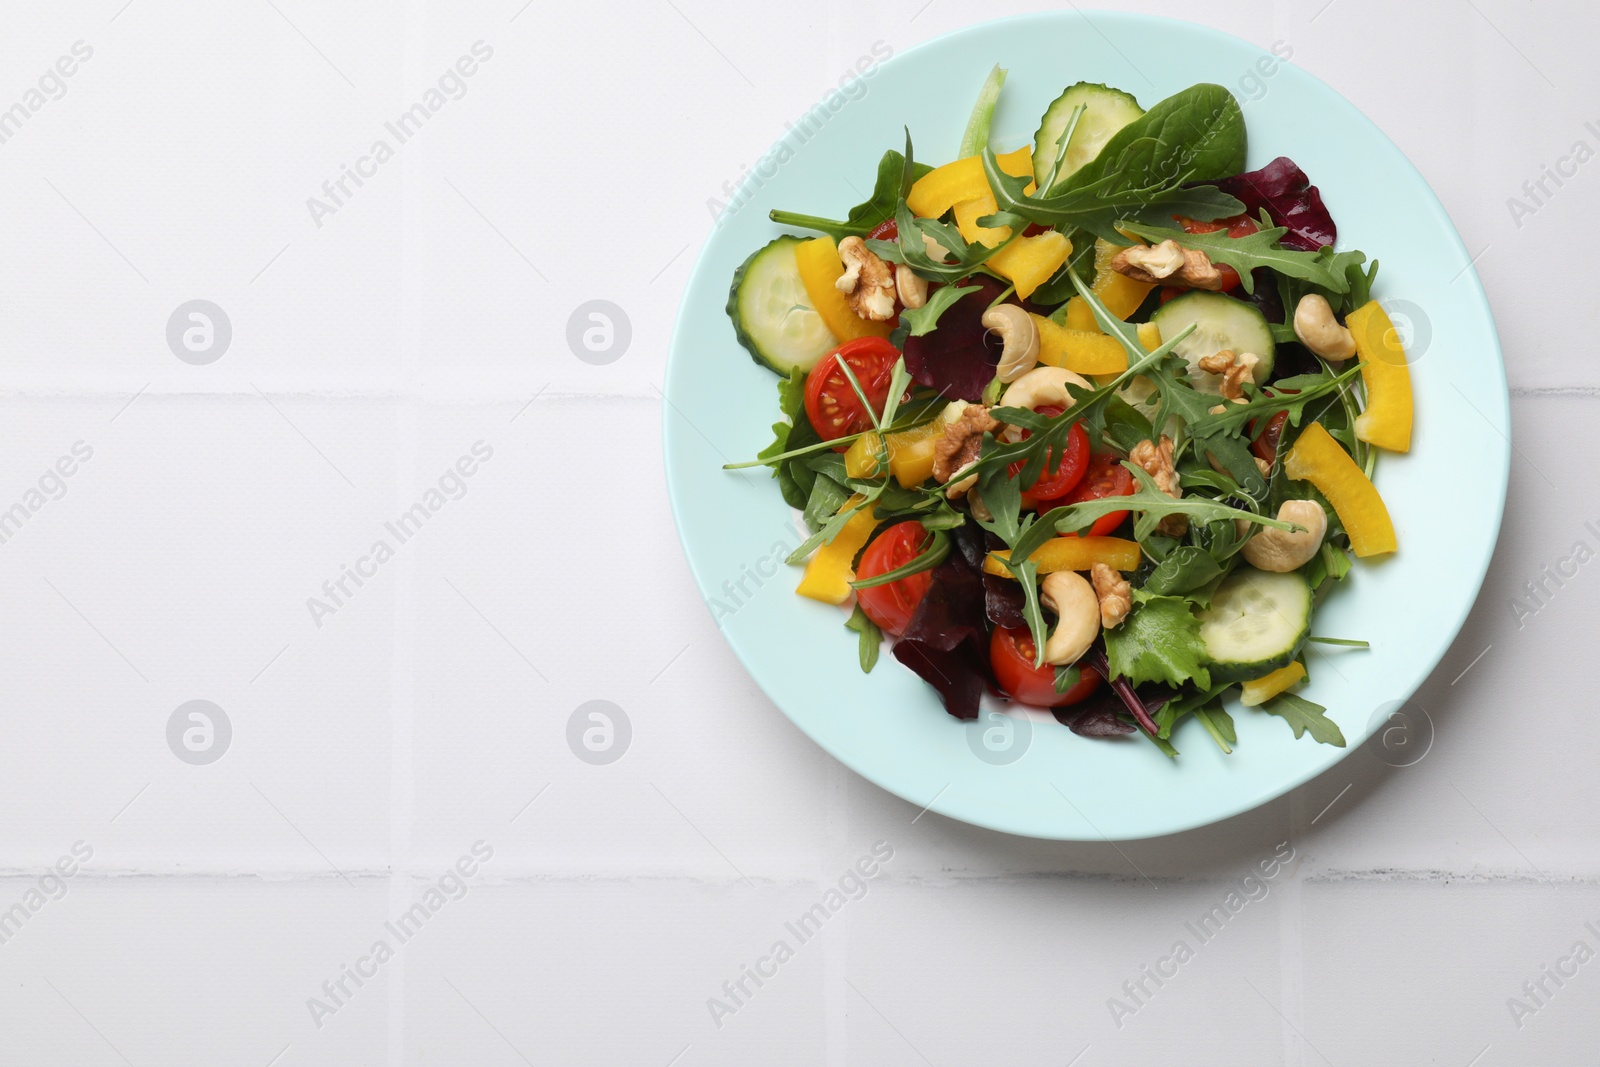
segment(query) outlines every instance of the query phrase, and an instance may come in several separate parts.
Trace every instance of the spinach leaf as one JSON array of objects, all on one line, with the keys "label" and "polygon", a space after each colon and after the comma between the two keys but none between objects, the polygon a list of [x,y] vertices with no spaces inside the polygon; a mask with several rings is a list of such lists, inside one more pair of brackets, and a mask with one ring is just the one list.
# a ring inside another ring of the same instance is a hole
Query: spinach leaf
[{"label": "spinach leaf", "polygon": [[1142,588],[1151,594],[1163,596],[1186,594],[1207,584],[1224,573],[1224,569],[1210,554],[1195,546],[1185,545],[1173,549],[1144,582]]}]

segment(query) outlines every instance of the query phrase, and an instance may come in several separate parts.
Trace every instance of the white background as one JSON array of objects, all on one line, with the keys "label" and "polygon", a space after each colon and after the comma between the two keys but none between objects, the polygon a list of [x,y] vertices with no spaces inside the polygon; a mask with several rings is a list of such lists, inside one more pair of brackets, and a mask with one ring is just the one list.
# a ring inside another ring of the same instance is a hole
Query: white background
[{"label": "white background", "polygon": [[[93,856],[0,945],[0,1064],[185,1064],[930,1063],[1591,1064],[1600,963],[1589,963],[1518,1024],[1506,1002],[1581,939],[1600,949],[1600,866],[1591,687],[1599,577],[1587,566],[1520,620],[1512,598],[1581,540],[1600,549],[1600,475],[1586,429],[1600,411],[1592,256],[1600,164],[1588,164],[1518,221],[1506,203],[1581,140],[1600,148],[1600,77],[1587,50],[1600,18],[1579,5],[1489,1],[1144,4],[1280,47],[1363,109],[1413,158],[1456,220],[1495,306],[1512,386],[1516,449],[1504,535],[1476,611],[1417,701],[1430,714],[1403,769],[1368,748],[1288,797],[1201,832],[1120,846],[1015,840],[920,813],[833,764],[769,704],[726,649],[689,579],[668,513],[659,460],[661,374],[678,295],[712,221],[706,205],[877,41],[898,51],[979,17],[955,0],[769,6],[685,0],[575,4],[125,0],[6,5],[0,17],[0,110],[82,40],[94,53],[0,150],[0,511],[81,441],[94,453],[0,550],[0,912],[21,901],[78,841]],[[876,878],[718,1027],[706,1005],[878,840],[895,850]],[[494,849],[469,886],[319,1025],[307,1004],[478,840]],[[479,39],[494,55],[397,155],[317,226],[306,205]],[[397,555],[318,627],[306,605],[479,440],[494,454]],[[1119,1027],[1106,1003],[1159,957],[1283,841],[1296,858]],[[173,309],[199,297],[225,308],[234,339],[217,363],[181,363],[164,336]],[[224,708],[234,735],[221,761],[192,767],[167,747],[168,717],[195,698]],[[633,726],[622,760],[592,767],[568,749],[567,718],[587,700],[614,701]],[[568,316],[594,298],[625,309],[633,340],[616,362],[592,366],[568,349]]]}]

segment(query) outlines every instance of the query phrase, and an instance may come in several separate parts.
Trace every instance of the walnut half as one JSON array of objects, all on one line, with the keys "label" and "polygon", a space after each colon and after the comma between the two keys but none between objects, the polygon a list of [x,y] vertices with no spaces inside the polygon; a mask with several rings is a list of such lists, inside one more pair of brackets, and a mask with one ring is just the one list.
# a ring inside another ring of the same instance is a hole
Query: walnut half
[{"label": "walnut half", "polygon": [[840,242],[838,248],[845,271],[835,282],[836,289],[849,295],[850,308],[861,318],[873,321],[887,321],[894,317],[896,289],[893,267],[870,251],[860,237],[851,236]]},{"label": "walnut half", "polygon": [[1149,284],[1167,284],[1216,291],[1223,289],[1223,278],[1204,251],[1180,247],[1174,240],[1169,239],[1155,246],[1137,244],[1119,251],[1110,264],[1112,269],[1134,280]]},{"label": "walnut half", "polygon": [[[1152,477],[1158,489],[1175,499],[1181,499],[1182,493],[1179,479],[1173,460],[1174,443],[1171,437],[1162,434],[1159,444],[1149,440],[1140,441],[1130,452],[1129,459]],[[1188,517],[1179,513],[1162,518],[1157,527],[1158,532],[1170,537],[1180,537],[1188,530]]]}]

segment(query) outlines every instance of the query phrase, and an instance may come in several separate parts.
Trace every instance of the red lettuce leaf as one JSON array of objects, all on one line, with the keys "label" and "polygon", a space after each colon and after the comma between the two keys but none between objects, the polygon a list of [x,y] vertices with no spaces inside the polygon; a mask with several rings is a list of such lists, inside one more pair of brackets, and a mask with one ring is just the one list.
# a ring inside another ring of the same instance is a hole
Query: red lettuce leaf
[{"label": "red lettuce leaf", "polygon": [[1050,709],[1057,720],[1079,735],[1089,737],[1110,737],[1132,733],[1136,730],[1133,725],[1124,721],[1119,715],[1125,711],[1124,704],[1115,691],[1102,685],[1088,700],[1070,706]]},{"label": "red lettuce leaf", "polygon": [[944,311],[933,331],[920,337],[906,337],[903,351],[907,370],[916,382],[938,391],[948,398],[979,402],[985,387],[993,379],[1000,352],[999,347],[988,340],[988,332],[980,320],[985,311],[1004,290],[999,282],[986,275],[971,278],[962,283],[979,286]]},{"label": "red lettuce leaf", "polygon": [[1242,173],[1215,183],[1218,188],[1244,202],[1248,214],[1255,218],[1264,207],[1276,225],[1288,227],[1281,241],[1285,247],[1313,252],[1322,246],[1334,244],[1336,237],[1336,227],[1322,200],[1319,190],[1311,184],[1306,174],[1289,158],[1280,156],[1259,170]]},{"label": "red lettuce leaf", "polygon": [[971,522],[951,532],[953,552],[932,572],[931,584],[894,649],[895,657],[938,691],[949,714],[960,719],[976,719],[979,701],[985,688],[995,688],[988,656],[989,631],[986,610],[986,591],[981,568],[985,546],[981,529]]}]

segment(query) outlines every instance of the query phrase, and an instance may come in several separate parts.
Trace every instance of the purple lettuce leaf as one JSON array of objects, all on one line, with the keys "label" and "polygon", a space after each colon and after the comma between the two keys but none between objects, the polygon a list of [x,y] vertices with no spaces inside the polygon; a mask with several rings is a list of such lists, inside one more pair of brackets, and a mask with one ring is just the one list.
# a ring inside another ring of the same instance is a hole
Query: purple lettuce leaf
[{"label": "purple lettuce leaf", "polygon": [[1000,348],[988,340],[988,332],[980,320],[985,311],[1004,290],[994,278],[985,275],[973,277],[962,284],[978,285],[977,290],[964,296],[943,312],[932,332],[919,337],[906,337],[903,351],[907,370],[916,382],[938,391],[947,398],[978,402],[986,385],[993,379],[1000,352]]},{"label": "purple lettuce leaf", "polygon": [[1249,215],[1256,218],[1263,207],[1275,223],[1288,228],[1281,242],[1285,247],[1306,251],[1315,251],[1322,246],[1334,244],[1336,237],[1336,226],[1323,202],[1318,189],[1311,184],[1306,174],[1289,158],[1280,156],[1259,170],[1247,172],[1216,182],[1218,188],[1243,202]]}]

